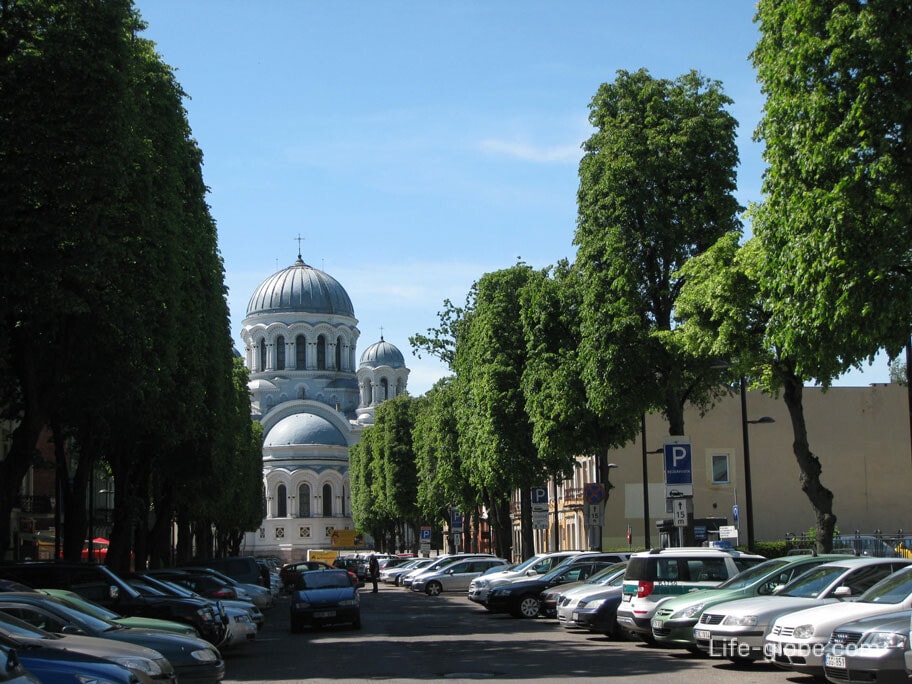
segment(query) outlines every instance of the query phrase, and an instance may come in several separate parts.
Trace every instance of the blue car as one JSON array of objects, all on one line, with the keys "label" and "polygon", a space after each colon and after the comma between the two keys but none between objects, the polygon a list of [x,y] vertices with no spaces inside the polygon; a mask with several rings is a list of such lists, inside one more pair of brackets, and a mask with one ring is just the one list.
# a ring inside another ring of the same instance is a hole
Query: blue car
[{"label": "blue car", "polygon": [[61,649],[44,647],[26,644],[4,634],[0,634],[0,661],[6,659],[9,663],[9,653],[14,651],[16,659],[27,672],[9,681],[15,684],[29,684],[36,682],[43,684],[82,684],[88,681],[98,680],[118,684],[138,684],[139,680],[130,670],[107,660],[87,654]]},{"label": "blue car", "polygon": [[290,614],[290,626],[293,633],[302,631],[305,626],[315,626],[342,624],[351,624],[356,630],[361,628],[360,603],[356,584],[346,570],[333,569],[302,572],[297,577],[291,599]]}]

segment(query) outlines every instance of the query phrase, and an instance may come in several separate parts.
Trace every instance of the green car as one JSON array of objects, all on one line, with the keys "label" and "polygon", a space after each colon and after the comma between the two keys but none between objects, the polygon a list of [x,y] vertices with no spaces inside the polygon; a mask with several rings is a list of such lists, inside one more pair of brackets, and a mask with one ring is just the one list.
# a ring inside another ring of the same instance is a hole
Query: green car
[{"label": "green car", "polygon": [[691,592],[662,602],[656,611],[651,622],[652,634],[656,642],[662,645],[696,650],[693,630],[705,608],[729,601],[773,594],[777,588],[820,564],[852,557],[840,554],[816,555],[805,554],[781,557],[769,560],[747,569],[714,588]]},{"label": "green car", "polygon": [[97,618],[110,620],[131,628],[160,630],[183,635],[198,637],[197,631],[190,625],[178,622],[145,617],[124,617],[71,591],[55,589],[41,589],[39,592],[62,599],[84,612]]}]

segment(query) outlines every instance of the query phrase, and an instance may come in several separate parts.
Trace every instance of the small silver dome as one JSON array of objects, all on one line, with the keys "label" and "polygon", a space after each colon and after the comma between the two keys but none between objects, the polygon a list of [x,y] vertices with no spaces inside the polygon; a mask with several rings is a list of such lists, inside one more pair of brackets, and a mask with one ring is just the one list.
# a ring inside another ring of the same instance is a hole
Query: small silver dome
[{"label": "small silver dome", "polygon": [[360,366],[376,368],[383,366],[388,366],[392,368],[405,368],[405,361],[403,355],[396,346],[386,341],[381,337],[380,341],[369,346],[362,354],[360,360]]},{"label": "small silver dome", "polygon": [[340,283],[324,272],[308,265],[299,257],[293,265],[274,274],[261,283],[250,298],[247,310],[247,316],[270,313],[293,312],[330,314],[354,317],[353,305],[347,293]]},{"label": "small silver dome", "polygon": [[304,445],[338,446],[347,447],[347,441],[340,431],[326,419],[310,413],[301,413],[285,417],[270,429],[264,440],[264,447],[278,447]]}]

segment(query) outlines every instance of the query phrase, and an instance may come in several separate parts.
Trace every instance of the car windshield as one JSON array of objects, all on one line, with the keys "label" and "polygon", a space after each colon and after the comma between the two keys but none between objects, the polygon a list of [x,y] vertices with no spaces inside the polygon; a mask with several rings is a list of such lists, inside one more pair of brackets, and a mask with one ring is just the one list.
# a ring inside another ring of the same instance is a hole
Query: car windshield
[{"label": "car windshield", "polygon": [[300,580],[300,588],[308,590],[318,589],[339,588],[351,587],[352,583],[347,573],[328,571],[310,571],[312,572],[303,573]]},{"label": "car windshield", "polygon": [[56,635],[50,633],[33,626],[12,616],[6,614],[0,613],[0,632],[10,636],[16,636],[30,638],[47,639],[49,640],[61,638]]},{"label": "car windshield", "polygon": [[524,561],[512,569],[517,572],[521,572],[527,569],[535,564],[544,557],[540,555],[535,555]]},{"label": "car windshield", "polygon": [[871,587],[858,598],[858,602],[886,604],[897,604],[906,600],[912,592],[912,569],[907,569],[892,574]]},{"label": "car windshield", "polygon": [[593,584],[606,584],[611,582],[618,574],[623,575],[626,568],[626,563],[615,563],[597,572],[585,580],[585,582]]},{"label": "car windshield", "polygon": [[[111,630],[122,629],[122,626],[109,620],[92,616],[78,609],[62,600],[49,597],[45,600],[53,607],[49,608],[51,612],[55,612],[65,620],[76,625],[85,632],[102,632]],[[0,609],[4,605],[0,602]]]},{"label": "car windshield", "polygon": [[41,591],[51,596],[56,596],[81,611],[100,619],[116,620],[122,617],[118,614],[100,605],[86,599],[77,594],[64,591],[48,589],[42,589]]},{"label": "car windshield", "polygon": [[760,580],[765,580],[768,576],[772,575],[785,566],[789,565],[789,561],[782,559],[773,559],[752,567],[734,576],[716,587],[716,589],[741,589],[749,586]]},{"label": "car windshield", "polygon": [[805,598],[816,598],[846,571],[846,567],[832,566],[821,566],[789,582],[778,595]]}]

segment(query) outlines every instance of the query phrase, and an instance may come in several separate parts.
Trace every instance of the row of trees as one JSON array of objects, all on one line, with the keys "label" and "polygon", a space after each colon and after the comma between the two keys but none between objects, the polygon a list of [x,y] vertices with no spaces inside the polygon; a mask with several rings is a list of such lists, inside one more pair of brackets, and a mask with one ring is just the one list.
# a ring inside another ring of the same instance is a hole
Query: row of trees
[{"label": "row of trees", "polygon": [[[384,405],[353,459],[359,490],[357,524],[380,533],[396,521],[441,520],[451,505],[468,512],[487,509],[499,553],[510,554],[509,493],[522,492],[523,557],[532,553],[529,489],[547,477],[569,477],[576,455],[596,455],[604,482],[607,450],[635,438],[644,412],[661,411],[672,435],[684,435],[684,405],[709,407],[718,395],[743,380],[784,400],[791,418],[801,486],[815,512],[819,549],[829,550],[836,521],[832,494],[821,481],[822,463],[809,444],[801,394],[806,383],[829,384],[847,370],[872,359],[883,348],[894,357],[908,344],[912,319],[912,155],[909,150],[912,116],[912,3],[841,0],[761,0],[756,17],[762,37],[751,55],[767,100],[756,137],[765,143],[764,201],[749,209],[753,235],[744,236],[735,192],[737,163],[736,126],[720,84],[692,72],[673,80],[655,79],[647,71],[619,72],[615,82],[601,86],[589,106],[594,133],[586,142],[579,169],[577,259],[539,272],[523,264],[482,276],[460,308],[446,301],[439,328],[410,339],[415,350],[442,358],[454,372],[423,398],[388,415],[396,430],[387,425]],[[413,463],[419,479],[399,478]]]},{"label": "row of trees", "polygon": [[221,546],[237,545],[242,532],[258,524],[262,510],[260,442],[250,420],[246,370],[232,351],[222,262],[201,171],[202,155],[192,136],[182,101],[184,93],[149,41],[138,36],[145,26],[129,0],[1,0],[0,5],[0,414],[14,426],[8,457],[0,463],[0,551],[9,548],[10,517],[25,473],[36,461],[38,440],[49,433],[54,446],[58,506],[65,521],[64,556],[78,559],[85,539],[87,488],[96,465],[109,470],[115,482],[114,516],[108,564],[126,568],[132,556],[159,564],[169,557],[172,520],[180,522],[179,554],[190,554],[192,527],[202,534],[197,542],[202,553],[212,550],[212,522]]}]

